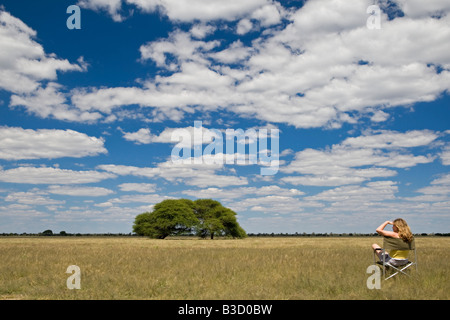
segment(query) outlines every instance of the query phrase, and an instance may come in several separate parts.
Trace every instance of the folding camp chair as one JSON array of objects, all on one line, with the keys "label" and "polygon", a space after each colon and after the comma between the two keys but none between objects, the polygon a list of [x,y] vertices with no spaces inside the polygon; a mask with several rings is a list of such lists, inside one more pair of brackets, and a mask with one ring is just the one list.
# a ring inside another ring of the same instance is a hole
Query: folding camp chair
[{"label": "folding camp chair", "polygon": [[[376,261],[377,257],[375,250],[374,253],[374,263],[377,263],[381,265],[383,270],[383,279],[387,280],[393,277],[398,274],[403,274],[411,276],[405,272],[409,267],[415,266],[416,271],[418,270],[417,257],[416,251],[415,240],[413,239],[410,243],[406,242],[399,238],[385,237],[384,236],[383,247],[381,250],[383,259],[380,261]],[[385,256],[386,250],[407,250],[411,251],[408,257],[408,261],[406,264],[399,266],[395,266],[385,260]],[[388,268],[393,270],[395,272],[387,277],[386,276],[386,271]],[[413,254],[413,257],[410,255]]]}]

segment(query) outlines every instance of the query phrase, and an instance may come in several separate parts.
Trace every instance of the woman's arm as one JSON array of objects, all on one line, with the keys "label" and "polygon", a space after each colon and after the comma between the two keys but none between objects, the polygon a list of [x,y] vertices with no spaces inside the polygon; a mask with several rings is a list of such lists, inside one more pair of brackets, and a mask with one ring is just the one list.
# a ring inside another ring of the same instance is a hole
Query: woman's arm
[{"label": "woman's arm", "polygon": [[397,235],[395,232],[389,231],[384,230],[385,227],[389,224],[394,224],[390,221],[385,221],[384,223],[379,226],[376,230],[377,233],[383,236],[394,237],[398,236]]}]

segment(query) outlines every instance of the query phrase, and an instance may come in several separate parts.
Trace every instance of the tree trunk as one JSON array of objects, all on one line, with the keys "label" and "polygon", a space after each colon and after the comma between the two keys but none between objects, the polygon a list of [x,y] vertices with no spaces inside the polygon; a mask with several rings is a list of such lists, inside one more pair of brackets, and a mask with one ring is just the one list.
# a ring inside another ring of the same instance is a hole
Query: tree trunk
[{"label": "tree trunk", "polygon": [[214,236],[214,232],[211,232],[211,240],[213,240]]}]

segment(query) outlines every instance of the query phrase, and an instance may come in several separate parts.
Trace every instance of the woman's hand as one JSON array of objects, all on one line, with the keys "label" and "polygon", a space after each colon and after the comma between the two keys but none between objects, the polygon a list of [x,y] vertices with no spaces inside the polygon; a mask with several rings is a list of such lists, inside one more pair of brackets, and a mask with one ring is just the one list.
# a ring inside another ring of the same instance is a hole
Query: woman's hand
[{"label": "woman's hand", "polygon": [[387,231],[383,229],[389,224],[393,225],[393,222],[389,221],[385,221],[384,223],[379,226],[376,230],[377,233],[384,236],[389,236],[391,237],[396,236],[396,233],[395,233],[391,231]]}]

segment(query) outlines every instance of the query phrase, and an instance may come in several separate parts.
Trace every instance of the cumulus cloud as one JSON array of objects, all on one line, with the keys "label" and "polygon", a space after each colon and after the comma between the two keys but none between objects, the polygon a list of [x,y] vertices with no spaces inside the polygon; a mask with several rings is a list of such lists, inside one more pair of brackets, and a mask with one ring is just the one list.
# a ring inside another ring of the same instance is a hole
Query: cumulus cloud
[{"label": "cumulus cloud", "polygon": [[62,185],[81,184],[98,182],[107,179],[114,178],[117,176],[109,172],[87,171],[77,171],[66,169],[62,169],[50,167],[20,167],[1,171],[0,172],[0,181],[9,183],[32,184],[57,184]]},{"label": "cumulus cloud", "polygon": [[178,183],[186,185],[202,187],[203,188],[212,186],[221,187],[243,185],[247,185],[249,180],[245,177],[240,177],[230,172],[225,172],[229,174],[221,174],[216,172],[220,171],[224,171],[222,164],[205,164],[206,161],[200,164],[188,164],[180,162],[174,162],[168,161],[160,163],[155,167],[140,167],[110,164],[98,166],[98,169],[119,175],[129,175],[154,179],[161,178],[173,183]]},{"label": "cumulus cloud", "polygon": [[112,17],[114,21],[119,22],[123,20],[123,17],[120,13],[122,5],[122,0],[79,0],[77,4],[83,8],[90,9],[96,11],[105,11]]},{"label": "cumulus cloud", "polygon": [[415,191],[421,195],[409,197],[405,197],[404,200],[416,202],[420,203],[425,203],[429,202],[433,203],[433,206],[438,207],[444,209],[449,207],[450,203],[450,174],[444,174],[439,177],[431,181],[429,185]]},{"label": "cumulus cloud", "polygon": [[155,194],[141,194],[139,195],[126,195],[116,198],[111,199],[106,202],[97,205],[97,206],[102,207],[110,207],[118,204],[137,203],[155,204],[164,200],[168,199],[172,199],[172,197]]},{"label": "cumulus cloud", "polygon": [[102,138],[91,137],[83,133],[71,130],[41,129],[35,130],[16,127],[0,127],[0,159],[8,160],[31,159],[52,159],[66,157],[71,157],[78,158],[97,155],[107,153],[104,142]]},{"label": "cumulus cloud", "polygon": [[77,4],[84,8],[96,11],[105,11],[112,17],[114,21],[119,22],[125,20],[122,13],[124,4],[138,9],[142,12],[152,13],[157,12],[162,15],[167,16],[170,20],[178,22],[190,22],[199,21],[203,22],[223,20],[228,21],[234,21],[246,16],[258,21],[264,26],[267,26],[279,23],[281,13],[284,11],[278,3],[271,0],[249,0],[245,1],[235,0],[229,0],[225,2],[221,0],[111,0],[79,0]]},{"label": "cumulus cloud", "polygon": [[80,111],[79,109],[69,105],[67,101],[67,95],[61,91],[62,86],[53,82],[49,82],[44,89],[44,87],[40,87],[32,92],[20,95],[11,95],[10,107],[15,107],[20,106],[25,107],[28,112],[42,118],[47,118],[51,117],[58,120],[80,122],[92,122],[97,120],[102,117],[100,113],[96,112],[92,112]]},{"label": "cumulus cloud", "polygon": [[19,19],[0,8],[0,42],[2,46],[0,53],[0,88],[17,94],[34,92],[40,85],[40,81],[45,80],[55,80],[57,77],[57,72],[74,71],[85,71],[85,64],[73,64],[65,59],[59,59],[53,54],[47,54],[41,45],[34,40],[37,35],[36,31],[29,27]]},{"label": "cumulus cloud", "polygon": [[405,151],[409,148],[429,145],[439,136],[435,133],[424,129],[424,131],[410,131],[405,133],[390,131],[382,131],[378,133],[364,135],[345,139],[341,144],[334,145],[330,148],[323,150],[318,150],[310,148],[297,152],[293,161],[279,170],[285,173],[298,173],[302,175],[283,177],[283,181],[293,184],[320,186],[337,186],[349,184],[358,184],[373,178],[390,177],[397,175],[397,171],[392,169],[408,168],[434,161],[434,156],[415,155]]},{"label": "cumulus cloud", "polygon": [[5,197],[5,201],[10,202],[16,202],[22,204],[31,205],[35,206],[36,205],[55,205],[64,204],[66,201],[55,200],[48,197],[38,191],[29,191],[27,192],[14,192],[9,194]]},{"label": "cumulus cloud", "polygon": [[48,187],[48,192],[52,194],[62,195],[69,196],[90,197],[94,197],[105,196],[114,193],[112,190],[101,187],[74,186],[65,186],[53,185]]},{"label": "cumulus cloud", "polygon": [[150,129],[146,128],[142,128],[135,132],[124,132],[124,133],[123,137],[127,140],[129,141],[133,141],[137,144],[148,144],[152,142],[152,136],[150,132]]},{"label": "cumulus cloud", "polygon": [[395,198],[394,194],[398,191],[398,187],[397,187],[395,182],[391,181],[380,181],[376,182],[372,182],[363,187],[354,185],[355,186],[345,186],[332,189],[324,191],[314,196],[306,197],[310,200],[319,200],[333,202],[338,201],[361,200],[365,201],[369,200],[374,201],[380,201],[387,200]]},{"label": "cumulus cloud", "polygon": [[266,213],[274,213],[275,215],[282,214],[286,214],[296,212],[301,212],[304,206],[301,200],[297,198],[293,197],[273,195],[266,196],[251,198],[247,198],[236,201],[230,203],[230,207],[238,212],[241,211],[247,210]]},{"label": "cumulus cloud", "polygon": [[430,16],[439,16],[446,13],[450,12],[450,3],[445,0],[429,0],[425,2],[418,0],[395,0],[395,1],[401,9],[404,14],[410,17],[418,18]]},{"label": "cumulus cloud", "polygon": [[382,130],[381,131],[356,137],[350,137],[344,140],[341,144],[356,147],[361,147],[382,149],[389,148],[409,148],[428,145],[437,139],[440,135],[430,130],[414,130],[402,133],[401,132]]},{"label": "cumulus cloud", "polygon": [[35,40],[38,33],[17,18],[0,8],[0,42],[2,46],[0,53],[0,88],[12,93],[10,107],[21,106],[26,108],[28,112],[43,118],[52,117],[59,120],[74,121],[93,121],[101,117],[99,113],[82,112],[76,108],[66,103],[66,94],[62,93],[62,86],[56,83],[58,72],[67,72],[71,71],[82,72],[87,71],[87,64],[81,56],[77,61],[79,63],[71,63],[66,59],[60,59],[54,54],[45,52],[44,48]]},{"label": "cumulus cloud", "polygon": [[[300,8],[287,14],[280,3],[262,0],[223,2],[202,0],[174,2],[170,0],[127,0],[128,4],[149,12],[161,10],[172,19],[189,22],[205,19],[202,23],[193,25],[189,32],[175,30],[166,38],[144,44],[140,47],[141,61],[150,60],[170,73],[141,81],[142,87],[77,88],[66,94],[55,81],[41,87],[40,80],[55,80],[57,71],[86,71],[83,61],[73,64],[46,54],[41,46],[32,39],[37,33],[19,20],[2,11],[1,19],[6,52],[0,58],[0,72],[5,73],[3,87],[16,93],[11,99],[11,106],[24,106],[30,112],[44,118],[49,117],[69,121],[97,121],[104,117],[110,122],[119,117],[113,114],[125,106],[134,105],[151,108],[154,120],[181,120],[185,113],[228,110],[240,115],[254,117],[261,120],[288,124],[300,128],[327,127],[340,127],[343,123],[356,121],[349,113],[371,116],[372,121],[381,122],[389,118],[386,109],[435,99],[450,87],[450,61],[446,44],[450,42],[448,6],[440,1],[433,1],[433,11],[441,11],[440,16],[410,14],[413,7],[419,12],[423,11],[418,3],[407,4],[399,1],[398,5],[406,14],[404,18],[390,19],[384,13],[381,30],[369,30],[366,26],[368,0],[332,1],[328,0],[308,1]],[[215,27],[210,23],[216,19],[247,21],[249,26],[256,20],[264,31],[248,47],[238,40],[224,46],[221,40],[203,41],[204,36],[215,31]],[[79,4],[94,10],[106,10],[113,15],[117,14],[124,1],[84,0]],[[280,21],[282,16],[289,22],[282,27],[270,29]]]},{"label": "cumulus cloud", "polygon": [[[431,182],[432,185],[446,185],[450,186],[450,174],[445,174],[440,177],[436,179]],[[450,193],[450,190],[449,191]]]},{"label": "cumulus cloud", "polygon": [[135,5],[143,11],[152,12],[159,10],[162,13],[168,16],[171,20],[187,22],[198,20],[202,21],[221,20],[231,21],[252,13],[256,10],[261,8],[271,3],[271,1],[265,0],[249,0],[245,1],[235,0],[230,0],[225,2],[220,0],[126,0],[127,3]]},{"label": "cumulus cloud", "polygon": [[[261,120],[288,124],[300,128],[326,127],[335,128],[346,122],[354,123],[356,119],[349,114],[369,117],[375,122],[382,122],[388,119],[387,109],[400,106],[408,106],[417,102],[432,101],[450,88],[450,60],[446,44],[450,42],[449,15],[444,15],[438,19],[428,16],[422,18],[408,17],[390,19],[383,13],[381,30],[371,30],[366,27],[367,14],[366,10],[372,1],[349,0],[343,1],[318,0],[305,2],[304,6],[286,16],[289,20],[285,26],[271,29],[270,25],[276,21],[273,7],[255,1],[250,16],[242,18],[250,22],[252,15],[266,21],[267,28],[248,46],[237,40],[224,46],[223,41],[215,40],[205,41],[201,36],[193,37],[193,33],[176,30],[165,39],[161,39],[142,45],[140,49],[142,61],[149,60],[170,73],[145,80],[142,87],[94,88],[74,92],[71,102],[83,111],[109,113],[122,106],[135,105],[152,108],[155,118],[162,117],[178,121],[186,114],[196,111],[207,112],[227,110],[243,116],[250,116]],[[139,1],[135,2],[151,11],[156,5],[155,1]],[[196,7],[199,2],[194,2],[191,9]]]},{"label": "cumulus cloud", "polygon": [[121,191],[129,192],[136,191],[134,192],[145,193],[152,193],[156,191],[156,184],[150,183],[124,183],[117,186],[119,187]]},{"label": "cumulus cloud", "polygon": [[290,188],[292,189],[283,188],[277,185],[266,185],[268,186],[256,187],[237,187],[230,189],[226,189],[214,187],[198,190],[195,189],[185,190],[181,193],[191,196],[196,197],[217,198],[225,200],[230,200],[245,197],[252,196],[256,197],[272,195],[277,196],[294,197],[303,195],[305,194],[301,190]]},{"label": "cumulus cloud", "polygon": [[253,26],[252,22],[248,19],[242,19],[238,24],[236,29],[236,33],[240,35],[243,35],[249,32],[253,27]]},{"label": "cumulus cloud", "polygon": [[448,146],[443,149],[444,150],[440,153],[440,157],[443,165],[450,165],[450,146]]},{"label": "cumulus cloud", "polygon": [[163,143],[174,144],[181,148],[186,147],[190,148],[194,146],[194,144],[198,145],[210,143],[213,139],[220,138],[222,139],[222,133],[215,130],[211,130],[202,126],[195,127],[194,125],[189,127],[181,128],[165,128],[160,134],[152,134],[150,128],[142,128],[135,132],[125,132],[122,130],[124,139],[135,142],[137,144]]},{"label": "cumulus cloud", "polygon": [[212,25],[203,23],[199,23],[192,26],[192,27],[190,30],[190,32],[194,38],[201,39],[208,35],[213,33],[216,29],[216,27]]}]

